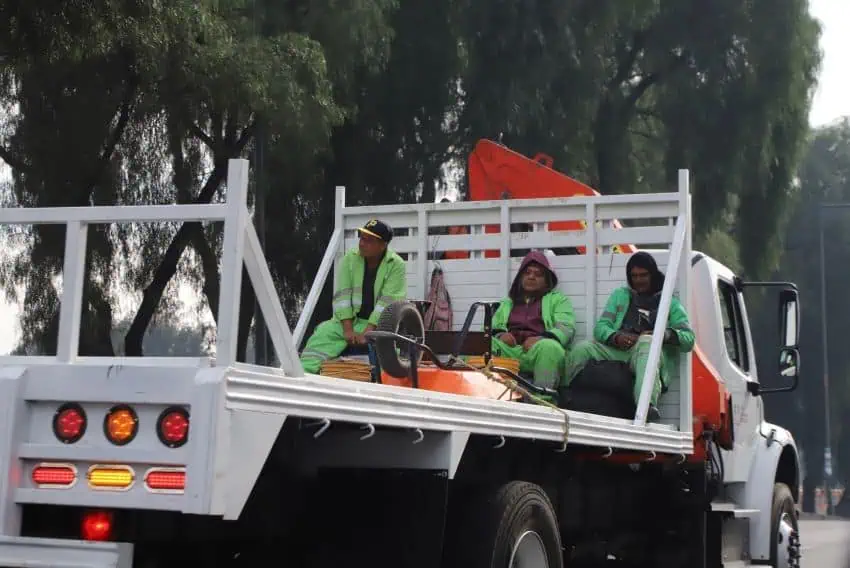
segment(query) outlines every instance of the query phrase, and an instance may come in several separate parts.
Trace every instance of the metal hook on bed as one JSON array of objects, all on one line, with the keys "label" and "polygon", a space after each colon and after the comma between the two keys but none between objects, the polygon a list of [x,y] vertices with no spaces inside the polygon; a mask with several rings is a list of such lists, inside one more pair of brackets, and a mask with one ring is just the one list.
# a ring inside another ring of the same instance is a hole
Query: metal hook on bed
[{"label": "metal hook on bed", "polygon": [[682,464],[686,461],[687,458],[685,454],[683,453],[681,453],[679,454],[680,458],[676,463],[677,465],[681,465]]},{"label": "metal hook on bed", "polygon": [[322,425],[313,435],[314,439],[317,439],[324,434],[326,430],[330,427],[331,423],[330,419],[325,418],[320,421],[312,423],[311,425],[322,424]]},{"label": "metal hook on bed", "polygon": [[411,443],[416,444],[417,444],[423,441],[424,439],[424,435],[423,431],[419,428],[417,428],[412,431],[417,435],[417,438]]},{"label": "metal hook on bed", "polygon": [[655,451],[651,451],[649,452],[650,456],[644,461],[650,462],[655,460],[657,456]]},{"label": "metal hook on bed", "polygon": [[604,459],[606,459],[612,456],[613,455],[613,451],[612,447],[609,446],[607,449],[606,453],[604,453],[601,457]]},{"label": "metal hook on bed", "polygon": [[493,449],[497,449],[501,448],[505,445],[506,441],[504,436],[500,436],[500,442],[493,446]]},{"label": "metal hook on bed", "polygon": [[369,431],[365,434],[359,438],[362,441],[374,436],[375,432],[375,428],[371,423],[364,426],[361,426],[361,429],[365,429]]},{"label": "metal hook on bed", "polygon": [[565,453],[567,449],[568,441],[565,439],[562,444],[561,447],[555,450],[556,453]]}]

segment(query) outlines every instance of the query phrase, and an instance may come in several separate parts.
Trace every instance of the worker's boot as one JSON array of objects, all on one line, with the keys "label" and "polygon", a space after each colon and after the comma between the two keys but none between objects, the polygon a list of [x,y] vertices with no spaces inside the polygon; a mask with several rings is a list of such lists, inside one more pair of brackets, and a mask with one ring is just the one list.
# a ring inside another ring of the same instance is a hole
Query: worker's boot
[{"label": "worker's boot", "polygon": [[647,422],[657,422],[661,420],[661,416],[660,412],[655,405],[650,404],[648,408],[647,415]]}]

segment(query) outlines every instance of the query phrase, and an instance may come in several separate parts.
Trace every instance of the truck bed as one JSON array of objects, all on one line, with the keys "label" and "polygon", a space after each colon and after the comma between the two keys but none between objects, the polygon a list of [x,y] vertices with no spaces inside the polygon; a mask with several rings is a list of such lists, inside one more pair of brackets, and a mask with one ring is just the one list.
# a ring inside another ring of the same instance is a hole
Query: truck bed
[{"label": "truck bed", "polygon": [[[580,317],[579,336],[583,338],[611,287],[598,276],[624,259],[609,248],[624,241],[672,248],[668,265],[679,278],[668,277],[687,306],[687,264],[678,261],[690,256],[689,200],[686,174],[680,192],[579,198],[345,208],[343,188],[337,191],[337,226],[294,334],[290,332],[246,206],[248,161],[231,159],[226,204],[123,207],[0,209],[0,224],[58,223],[68,226],[57,356],[53,357],[0,357],[0,463],[11,465],[0,469],[0,536],[17,536],[20,529],[20,505],[28,503],[171,510],[238,518],[284,424],[295,422],[307,441],[301,458],[310,465],[345,465],[445,470],[452,477],[471,438],[491,440],[494,450],[516,441],[548,445],[554,451],[564,450],[568,444],[681,455],[692,453],[690,357],[681,360],[678,388],[667,395],[676,411],[664,424],[652,424],[524,404],[303,374],[296,349],[332,265],[353,242],[353,230],[373,215],[388,221],[398,231],[392,247],[407,257],[410,299],[423,299],[430,276],[429,251],[469,250],[470,259],[441,262],[448,275],[492,274],[492,282],[449,281],[458,322],[471,298],[497,300],[505,294],[519,258],[506,262],[511,249],[573,247],[580,244],[598,253],[554,258],[564,291],[570,295]],[[80,358],[77,353],[82,297],[87,224],[162,220],[225,221],[216,359],[156,358]],[[241,264],[245,264],[282,368],[262,367],[235,362]],[[90,418],[87,434],[76,443],[60,443],[49,426],[59,407],[66,402],[78,403]],[[166,409],[177,406],[191,413],[190,434],[186,445],[171,448],[158,440],[153,425]],[[110,444],[103,432],[103,419],[115,404],[131,405],[138,417],[138,435],[125,445]],[[103,463],[121,466],[133,474],[130,485],[119,490],[95,489],[84,473]],[[76,472],[73,484],[62,488],[37,486],[31,473],[38,464],[67,464]],[[151,491],[145,476],[153,467],[185,471],[185,487],[169,491]],[[553,233],[543,230],[547,221],[585,218],[590,230]],[[429,236],[431,227],[465,225],[472,229],[469,236]],[[662,223],[613,229],[608,226],[614,217],[631,221],[662,219]],[[510,233],[510,222],[532,222],[533,232]],[[499,234],[483,234],[483,225],[497,223],[503,228]],[[500,250],[502,259],[483,259],[484,249]],[[614,267],[611,282],[623,271]]]}]

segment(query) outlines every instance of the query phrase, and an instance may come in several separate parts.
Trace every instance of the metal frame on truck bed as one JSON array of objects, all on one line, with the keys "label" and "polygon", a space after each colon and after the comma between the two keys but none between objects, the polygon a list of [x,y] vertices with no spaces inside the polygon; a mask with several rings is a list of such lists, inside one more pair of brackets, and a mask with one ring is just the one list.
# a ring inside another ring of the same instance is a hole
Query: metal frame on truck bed
[{"label": "metal frame on truck bed", "polygon": [[[456,314],[463,314],[474,299],[494,301],[505,295],[518,263],[510,251],[519,248],[553,249],[582,247],[597,254],[555,256],[551,261],[563,291],[571,298],[578,316],[578,337],[587,337],[610,291],[625,281],[625,256],[610,249],[623,241],[670,250],[655,255],[667,275],[646,373],[654,373],[659,361],[664,322],[674,293],[689,307],[690,203],[687,171],[680,171],[678,192],[631,195],[345,208],[343,188],[337,190],[336,226],[295,331],[291,334],[247,208],[248,161],[230,160],[225,204],[21,209],[0,208],[0,224],[66,224],[66,245],[57,355],[46,357],[0,357],[0,462],[6,465],[0,472],[0,566],[53,561],[81,550],[80,541],[21,537],[21,508],[28,504],[171,511],[235,519],[240,516],[286,420],[293,419],[312,429],[307,446],[299,455],[305,468],[329,465],[354,467],[441,470],[452,479],[470,441],[487,437],[496,448],[511,439],[534,441],[556,453],[574,445],[657,454],[685,456],[693,453],[691,357],[680,358],[677,377],[662,402],[663,423],[645,423],[650,391],[643,389],[635,418],[627,420],[527,404],[305,374],[296,351],[332,266],[352,240],[351,232],[373,215],[388,221],[398,231],[391,247],[407,256],[408,298],[424,299],[433,262],[427,258],[432,251],[467,250],[471,258],[441,261],[449,277]],[[91,358],[78,356],[87,226],[94,224],[165,221],[225,221],[215,358]],[[281,365],[279,369],[236,362],[237,327],[243,262],[247,270]],[[172,444],[163,433],[164,421],[176,413],[192,423],[187,435]],[[127,560],[131,547],[101,542],[89,550],[112,556],[103,566]],[[107,425],[116,416],[130,417],[131,439],[117,442]],[[586,219],[586,231],[545,231],[546,222]],[[80,435],[63,439],[56,422],[71,409]],[[460,225],[471,227],[469,236],[431,236],[429,229]],[[535,230],[511,233],[510,223],[530,223]],[[500,224],[501,232],[485,234],[484,225]],[[483,250],[500,250],[500,258],[484,258]],[[168,474],[171,486],[154,486]],[[614,218],[629,226],[611,228]]]}]

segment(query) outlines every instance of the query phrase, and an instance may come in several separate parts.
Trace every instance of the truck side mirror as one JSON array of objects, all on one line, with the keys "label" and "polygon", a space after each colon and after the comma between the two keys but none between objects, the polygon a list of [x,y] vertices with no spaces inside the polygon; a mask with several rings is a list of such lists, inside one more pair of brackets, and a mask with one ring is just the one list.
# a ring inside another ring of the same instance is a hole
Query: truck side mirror
[{"label": "truck side mirror", "polygon": [[782,377],[792,379],[792,384],[787,390],[794,390],[797,386],[799,378],[799,369],[800,357],[799,350],[795,348],[781,348],[780,353],[779,372]]},{"label": "truck side mirror", "polygon": [[780,343],[782,348],[797,348],[799,344],[799,319],[800,311],[798,293],[796,289],[785,289],[780,292],[779,299],[780,333]]}]

